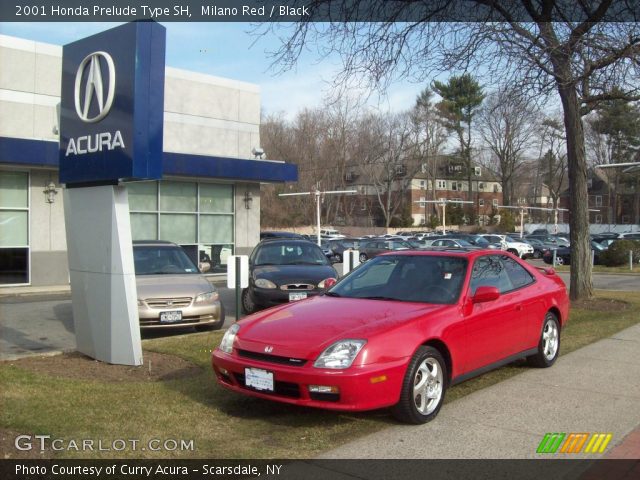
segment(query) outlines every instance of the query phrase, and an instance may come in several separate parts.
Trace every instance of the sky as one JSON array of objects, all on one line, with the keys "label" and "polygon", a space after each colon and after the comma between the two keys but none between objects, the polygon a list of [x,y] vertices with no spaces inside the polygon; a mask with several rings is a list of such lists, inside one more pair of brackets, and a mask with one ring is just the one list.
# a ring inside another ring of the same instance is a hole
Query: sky
[{"label": "sky", "polygon": [[[261,89],[263,112],[269,114],[281,113],[290,120],[302,109],[321,106],[325,97],[331,93],[330,82],[340,65],[338,58],[332,57],[320,60],[313,54],[305,51],[294,70],[279,74],[271,66],[272,61],[267,54],[279,48],[278,38],[272,34],[258,38],[250,32],[255,29],[250,23],[231,23],[227,22],[207,23],[197,22],[187,23],[163,22],[167,30],[167,46],[166,65],[172,67],[258,84]],[[0,23],[0,33],[36,41],[60,45],[115,27],[118,23],[87,23],[73,22],[67,23],[36,22],[30,23]],[[367,97],[368,105],[383,112],[397,112],[407,110],[414,105],[416,97],[425,85],[403,81],[392,84],[384,96],[374,94]]]}]

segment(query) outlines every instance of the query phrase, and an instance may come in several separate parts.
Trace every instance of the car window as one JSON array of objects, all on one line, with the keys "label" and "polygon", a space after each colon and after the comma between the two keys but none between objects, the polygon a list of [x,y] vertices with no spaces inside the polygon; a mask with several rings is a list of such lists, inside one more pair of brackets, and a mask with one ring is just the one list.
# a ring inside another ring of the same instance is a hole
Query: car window
[{"label": "car window", "polygon": [[162,246],[134,246],[133,250],[134,258],[134,267],[136,275],[186,274],[195,274],[200,273],[198,269],[187,255],[183,249],[176,246],[172,247]]},{"label": "car window", "polygon": [[479,286],[487,286],[496,287],[502,293],[509,291],[513,289],[513,285],[508,275],[504,266],[500,260],[499,256],[493,255],[480,257],[476,260],[473,267],[470,286],[473,295]]},{"label": "car window", "polygon": [[532,275],[514,259],[504,256],[501,259],[505,267],[505,269],[513,286],[514,289],[520,288],[527,285],[533,283],[534,279]]},{"label": "car window", "polygon": [[467,266],[467,260],[459,257],[450,257],[419,255],[390,256],[377,257],[364,264],[340,281],[330,292],[344,297],[444,304],[454,303],[458,299],[465,277]]},{"label": "car window", "polygon": [[299,264],[322,265],[328,264],[328,260],[320,248],[316,245],[310,242],[300,242],[296,243],[284,243],[267,244],[260,246],[254,257],[254,263],[256,266],[265,265],[294,265]]}]

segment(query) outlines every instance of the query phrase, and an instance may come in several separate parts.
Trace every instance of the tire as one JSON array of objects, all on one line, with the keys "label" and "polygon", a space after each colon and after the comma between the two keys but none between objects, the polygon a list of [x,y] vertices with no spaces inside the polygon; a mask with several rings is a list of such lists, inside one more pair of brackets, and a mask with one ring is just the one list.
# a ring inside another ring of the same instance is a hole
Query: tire
[{"label": "tire", "polygon": [[336,254],[336,263],[341,263],[343,262],[343,258],[341,254]]},{"label": "tire", "polygon": [[257,311],[258,308],[253,299],[248,288],[243,290],[241,296],[241,300],[242,312],[245,314],[251,314]]},{"label": "tire", "polygon": [[533,254],[533,256],[535,259],[539,259],[542,258],[542,254],[539,250],[535,250]]},{"label": "tire", "polygon": [[362,253],[359,256],[360,263],[363,263],[367,261],[367,258],[366,254]]},{"label": "tire", "polygon": [[520,257],[520,256],[517,250],[513,249],[509,249],[506,251],[516,256]]},{"label": "tire", "polygon": [[556,265],[564,265],[565,263],[563,257],[559,256],[557,256],[555,261]]},{"label": "tire", "polygon": [[555,362],[559,354],[560,348],[560,326],[556,315],[551,312],[547,312],[543,325],[538,344],[538,350],[536,354],[527,358],[529,365],[539,368],[547,368],[552,366]]},{"label": "tire", "polygon": [[[444,401],[448,380],[447,366],[440,352],[435,348],[428,346],[422,346],[416,352],[409,363],[403,382],[399,402],[392,409],[392,413],[396,419],[406,423],[421,424],[431,421],[436,417]],[[415,386],[423,383],[419,391],[415,393]],[[431,396],[424,395],[428,392],[432,393]]]},{"label": "tire", "polygon": [[195,327],[196,331],[210,331],[217,330],[221,329],[225,322],[226,313],[225,312],[224,305],[220,302],[220,317],[217,323],[205,325],[200,325]]}]

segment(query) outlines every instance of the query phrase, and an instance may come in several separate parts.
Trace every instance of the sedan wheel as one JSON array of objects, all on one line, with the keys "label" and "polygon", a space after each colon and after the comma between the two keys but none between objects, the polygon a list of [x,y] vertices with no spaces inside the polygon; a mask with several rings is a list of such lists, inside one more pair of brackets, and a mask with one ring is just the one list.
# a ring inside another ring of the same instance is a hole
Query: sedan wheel
[{"label": "sedan wheel", "polygon": [[538,350],[536,354],[528,358],[529,363],[533,366],[541,368],[546,368],[552,366],[555,362],[559,354],[560,344],[560,330],[558,320],[555,314],[548,312],[545,319],[538,346]]},{"label": "sedan wheel", "polygon": [[256,305],[252,298],[248,288],[242,291],[241,297],[242,309],[245,314],[249,314],[254,313],[257,309]]},{"label": "sedan wheel", "polygon": [[362,253],[359,256],[360,263],[363,263],[367,261],[367,258],[366,254]]},{"label": "sedan wheel", "polygon": [[533,254],[534,258],[536,259],[540,259],[542,257],[542,253],[538,250],[535,250]]},{"label": "sedan wheel", "polygon": [[432,347],[423,347],[419,348],[412,358],[404,378],[400,400],[392,409],[394,416],[404,422],[416,424],[426,423],[436,417],[443,403],[448,379],[446,363],[438,350]]},{"label": "sedan wheel", "polygon": [[555,261],[556,265],[563,265],[565,263],[563,257],[557,256]]}]

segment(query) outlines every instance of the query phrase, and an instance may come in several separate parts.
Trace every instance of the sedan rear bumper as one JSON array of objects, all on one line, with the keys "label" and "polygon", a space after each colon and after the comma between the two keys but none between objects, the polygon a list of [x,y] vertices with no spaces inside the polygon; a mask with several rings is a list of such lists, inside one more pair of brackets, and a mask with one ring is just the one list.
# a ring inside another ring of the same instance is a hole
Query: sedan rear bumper
[{"label": "sedan rear bumper", "polygon": [[[302,406],[345,411],[357,411],[370,410],[392,406],[398,402],[403,379],[409,358],[387,363],[354,367],[343,370],[320,369],[314,368],[310,362],[303,366],[289,366],[240,357],[235,353],[231,356],[217,349],[212,354],[212,365],[219,384],[228,389],[246,395]],[[274,391],[261,391],[245,385],[245,368],[257,368],[273,373]],[[338,393],[319,393],[310,391],[309,385],[337,387]]]}]

